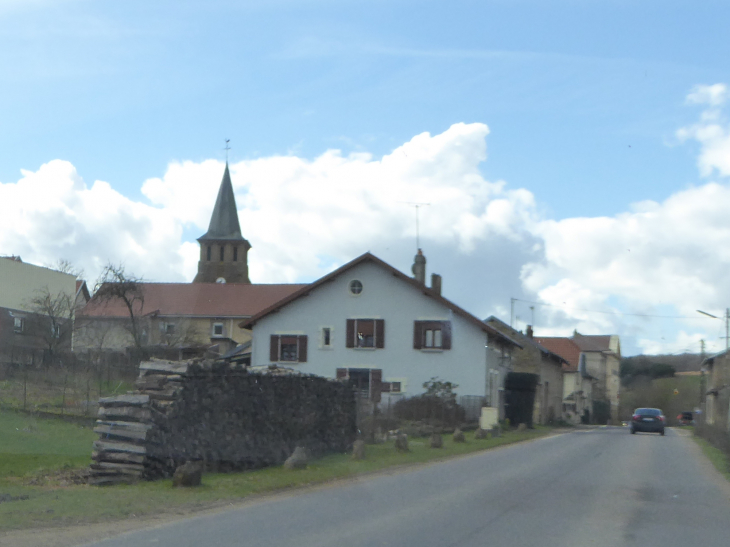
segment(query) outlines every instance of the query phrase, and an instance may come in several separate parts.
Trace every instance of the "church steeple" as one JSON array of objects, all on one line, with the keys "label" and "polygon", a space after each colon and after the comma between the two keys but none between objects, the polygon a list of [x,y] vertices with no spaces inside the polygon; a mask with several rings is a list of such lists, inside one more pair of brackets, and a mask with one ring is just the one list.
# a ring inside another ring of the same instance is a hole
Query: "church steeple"
[{"label": "church steeple", "polygon": [[241,233],[235,200],[227,161],[225,170],[211,218],[208,231],[198,239],[200,246],[200,257],[198,269],[194,282],[209,282],[250,283],[248,276],[247,253],[251,246]]}]

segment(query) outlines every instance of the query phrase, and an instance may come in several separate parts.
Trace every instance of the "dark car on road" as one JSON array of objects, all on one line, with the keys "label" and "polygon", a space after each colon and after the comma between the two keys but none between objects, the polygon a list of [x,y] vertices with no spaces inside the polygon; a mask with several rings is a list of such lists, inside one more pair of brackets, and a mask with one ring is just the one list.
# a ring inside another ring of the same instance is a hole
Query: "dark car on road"
[{"label": "dark car on road", "polygon": [[642,432],[657,432],[664,436],[666,419],[661,410],[653,408],[639,408],[634,411],[630,424],[630,433],[634,435],[637,431]]},{"label": "dark car on road", "polygon": [[693,412],[689,411],[685,411],[677,416],[678,423],[681,425],[693,425],[694,421]]}]

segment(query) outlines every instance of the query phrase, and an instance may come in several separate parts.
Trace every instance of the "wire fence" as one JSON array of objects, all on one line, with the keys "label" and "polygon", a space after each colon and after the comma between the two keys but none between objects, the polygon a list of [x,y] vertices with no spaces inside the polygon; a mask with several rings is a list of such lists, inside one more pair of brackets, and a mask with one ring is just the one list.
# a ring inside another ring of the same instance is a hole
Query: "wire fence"
[{"label": "wire fence", "polygon": [[134,384],[138,371],[139,360],[127,355],[116,353],[89,354],[79,355],[69,353],[48,358],[0,362],[0,409],[7,409],[75,416],[95,416],[98,409],[98,398],[106,396],[125,393],[134,389]]}]

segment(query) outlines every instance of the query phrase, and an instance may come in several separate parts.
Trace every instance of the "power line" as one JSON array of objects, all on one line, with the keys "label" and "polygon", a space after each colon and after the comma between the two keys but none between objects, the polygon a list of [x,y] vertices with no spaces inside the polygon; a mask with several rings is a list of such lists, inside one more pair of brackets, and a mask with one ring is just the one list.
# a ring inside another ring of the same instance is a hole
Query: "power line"
[{"label": "power line", "polygon": [[694,320],[699,319],[705,319],[697,316],[679,316],[669,315],[647,314],[631,313],[625,312],[598,310],[594,310],[555,305],[541,302],[531,301],[515,298],[511,298],[511,301],[517,301],[530,304],[561,309],[563,310],[580,311],[591,313],[599,313],[609,315],[615,315],[641,317],[654,318],[679,319],[690,319]]}]

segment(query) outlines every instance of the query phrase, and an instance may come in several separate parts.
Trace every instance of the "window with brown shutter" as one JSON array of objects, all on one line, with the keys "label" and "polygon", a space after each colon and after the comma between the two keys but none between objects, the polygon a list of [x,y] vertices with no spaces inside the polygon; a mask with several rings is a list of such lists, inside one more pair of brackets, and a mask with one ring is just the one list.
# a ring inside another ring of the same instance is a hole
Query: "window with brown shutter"
[{"label": "window with brown shutter", "polygon": [[451,349],[451,321],[414,321],[414,330],[413,349],[435,349],[446,350]]},{"label": "window with brown shutter", "polygon": [[384,319],[348,319],[346,331],[346,347],[351,348],[376,348],[380,349],[384,348]]},{"label": "window with brown shutter", "polygon": [[270,361],[275,362],[307,362],[307,350],[308,344],[307,335],[271,335],[270,340]]}]

